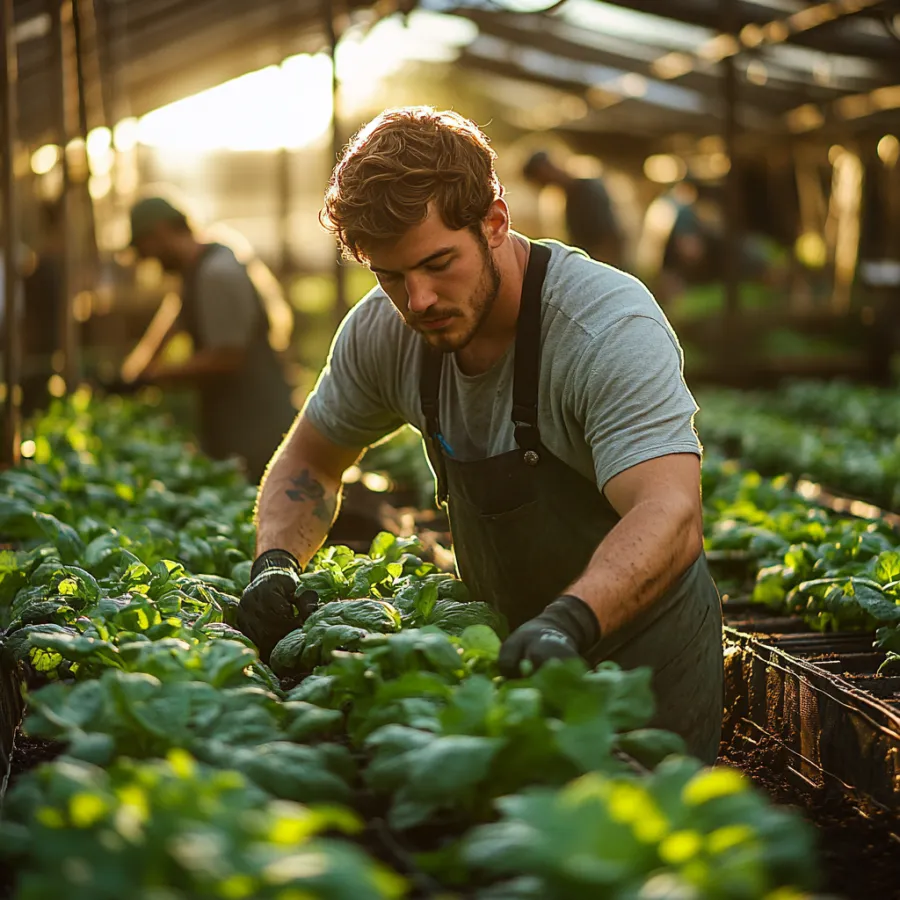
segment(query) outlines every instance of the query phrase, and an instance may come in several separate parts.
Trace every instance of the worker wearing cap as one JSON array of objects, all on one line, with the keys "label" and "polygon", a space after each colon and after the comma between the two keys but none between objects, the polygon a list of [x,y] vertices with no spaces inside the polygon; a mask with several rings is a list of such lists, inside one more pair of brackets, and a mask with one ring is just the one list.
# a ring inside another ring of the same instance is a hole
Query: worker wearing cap
[{"label": "worker wearing cap", "polygon": [[334,170],[322,218],[351,255],[368,265],[380,284],[348,313],[335,339],[327,365],[292,431],[268,470],[259,495],[257,557],[238,611],[238,624],[266,655],[278,639],[301,625],[314,603],[297,577],[327,536],[340,500],[342,476],[367,447],[409,422],[424,435],[440,498],[448,506],[456,563],[474,599],[491,604],[505,616],[512,631],[500,649],[500,671],[510,677],[554,659],[575,657],[651,668],[658,705],[655,724],[682,734],[691,752],[708,761],[716,757],[723,716],[722,608],[703,553],[700,447],[692,423],[697,407],[684,382],[679,342],[652,296],[638,280],[558,242],[530,240],[514,231],[486,137],[474,124],[451,112],[415,107],[384,112],[357,135]]},{"label": "worker wearing cap", "polygon": [[561,188],[565,195],[565,219],[569,242],[588,253],[594,259],[619,267],[623,264],[623,236],[610,196],[602,178],[579,178],[572,175],[565,169],[556,164],[546,151],[538,151],[529,158],[523,168],[523,174],[527,180],[540,187],[551,185]]},{"label": "worker wearing cap", "polygon": [[[245,266],[226,245],[200,241],[185,213],[163,197],[151,196],[138,201],[131,210],[131,242],[141,257],[158,259],[166,271],[182,275],[180,308],[168,309],[166,300],[141,342],[122,368],[124,380],[140,379],[162,384],[185,383],[196,386],[199,393],[200,445],[213,458],[241,457],[252,480],[259,480],[269,459],[290,426],[296,410],[273,342],[286,346],[284,330],[275,340],[269,311],[273,300],[265,294],[275,282],[270,276],[263,285],[258,277],[251,277],[251,267],[261,267],[258,259]],[[193,340],[193,355],[178,366],[158,363],[166,339],[177,330],[185,330]]]}]

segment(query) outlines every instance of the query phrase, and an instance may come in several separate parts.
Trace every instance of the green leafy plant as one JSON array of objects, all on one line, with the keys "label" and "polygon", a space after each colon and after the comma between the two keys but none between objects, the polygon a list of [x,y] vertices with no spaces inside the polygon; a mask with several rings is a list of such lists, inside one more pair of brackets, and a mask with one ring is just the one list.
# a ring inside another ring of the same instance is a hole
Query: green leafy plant
[{"label": "green leafy plant", "polygon": [[166,760],[149,763],[121,760],[107,770],[73,760],[63,760],[30,773],[9,795],[0,829],[0,853],[18,862],[18,900],[65,896],[74,900],[114,900],[159,897],[174,900],[208,898],[253,898],[257,900],[294,900],[310,896],[326,900],[387,900],[404,896],[404,882],[343,839],[321,837],[321,832],[357,834],[363,825],[350,811],[333,807],[309,808],[285,801],[275,801],[236,771],[208,769],[183,752],[172,752]]},{"label": "green leafy plant", "polygon": [[588,774],[556,792],[541,788],[497,800],[502,820],[473,829],[464,839],[461,857],[474,870],[509,880],[478,893],[483,900],[503,898],[583,900],[600,896],[620,900],[642,897],[701,897],[707,900],[747,900],[764,897],[802,897],[801,891],[815,886],[817,878],[810,835],[794,815],[771,808],[731,769],[702,770],[695,761],[674,757],[662,763],[654,774],[644,779],[608,777],[600,773]]}]

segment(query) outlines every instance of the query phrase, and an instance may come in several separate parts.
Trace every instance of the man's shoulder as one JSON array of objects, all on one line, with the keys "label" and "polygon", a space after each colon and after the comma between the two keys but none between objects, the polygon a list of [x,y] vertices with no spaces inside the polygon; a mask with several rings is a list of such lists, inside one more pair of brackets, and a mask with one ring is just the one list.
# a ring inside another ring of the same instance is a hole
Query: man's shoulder
[{"label": "man's shoulder", "polygon": [[348,327],[372,329],[377,329],[379,333],[386,332],[395,332],[399,335],[407,330],[388,297],[380,287],[375,286],[354,305],[347,314],[342,324],[342,328]]},{"label": "man's shoulder", "polygon": [[383,359],[404,354],[417,343],[417,337],[405,324],[390,300],[380,287],[375,286],[348,312],[340,326],[340,334],[342,338],[350,340],[359,347],[365,347],[374,358]]},{"label": "man's shoulder", "polygon": [[570,338],[575,339],[579,336],[591,341],[600,341],[619,324],[632,317],[642,317],[654,320],[668,330],[669,325],[662,311],[646,286],[637,278],[606,264],[594,260],[575,248],[553,241],[547,241],[551,254],[544,291],[545,322],[552,327],[568,327]]},{"label": "man's shoulder", "polygon": [[216,274],[246,271],[245,265],[239,261],[233,250],[224,244],[214,244],[206,246],[198,267],[200,274]]}]

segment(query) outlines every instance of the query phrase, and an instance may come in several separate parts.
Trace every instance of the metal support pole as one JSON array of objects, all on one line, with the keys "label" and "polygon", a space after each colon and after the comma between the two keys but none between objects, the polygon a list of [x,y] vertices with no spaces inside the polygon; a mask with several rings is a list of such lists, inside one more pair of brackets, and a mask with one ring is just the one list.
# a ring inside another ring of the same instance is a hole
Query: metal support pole
[{"label": "metal support pole", "polygon": [[[93,86],[99,95],[100,64],[94,59],[94,65],[90,66],[90,58],[96,55],[96,33],[91,0],[72,0],[73,15],[72,19],[75,51],[75,66],[78,103],[78,135],[86,141],[91,120],[88,104],[88,95],[92,87],[87,69],[92,68],[97,83]],[[78,201],[85,225],[83,234],[82,257],[83,270],[80,277],[79,289],[83,289],[88,284],[94,285],[99,269],[99,252],[96,236],[96,226],[93,203],[88,188],[88,180],[90,176],[90,167],[85,147],[83,181],[78,184]],[[80,360],[76,346],[75,365],[72,381],[67,380],[67,384],[71,389],[80,375]],[[104,122],[102,104],[97,103],[100,120]]]},{"label": "metal support pole", "polygon": [[62,203],[63,219],[63,299],[61,341],[63,361],[62,374],[67,386],[72,386],[77,379],[78,371],[77,353],[78,337],[78,325],[75,319],[73,306],[76,289],[76,238],[79,232],[78,207],[76,200],[67,144],[79,133],[78,87],[73,0],[59,0],[54,13],[54,25],[58,39],[57,75],[59,88],[58,125],[62,147],[63,185]]},{"label": "metal support pole", "polygon": [[[277,150],[276,169],[276,204],[279,226],[279,280],[287,297],[290,286],[289,282],[294,270],[293,254],[291,248],[291,236],[292,184],[291,171],[294,154],[288,146],[282,146]],[[281,62],[279,66],[281,79],[286,82],[287,72],[284,63],[290,53],[286,41],[280,51]]]},{"label": "metal support pole", "polygon": [[[336,57],[338,37],[335,21],[335,0],[322,0],[322,11],[329,44],[332,69],[332,100],[333,104],[332,121],[332,146],[333,164],[337,162],[343,150],[343,141],[340,120],[340,96]],[[335,296],[336,300],[334,313],[337,324],[341,321],[348,308],[346,284],[346,271],[339,253],[335,258],[334,272],[335,280]]]},{"label": "metal support pole", "polygon": [[293,154],[287,147],[282,147],[277,150],[276,197],[279,227],[279,280],[287,293],[289,281],[293,271],[293,256],[291,248],[291,220],[292,194],[291,165]]},{"label": "metal support pole", "polygon": [[21,396],[20,375],[21,345],[21,322],[20,309],[21,283],[18,269],[19,249],[14,157],[16,144],[17,112],[17,69],[16,46],[13,34],[13,0],[0,0],[2,7],[0,11],[0,76],[2,87],[0,102],[0,186],[2,198],[3,265],[4,327],[4,381],[6,390],[3,419],[3,435],[0,462],[4,467],[19,463]]},{"label": "metal support pole", "polygon": [[[723,59],[724,143],[730,166],[726,179],[725,204],[725,269],[726,327],[738,317],[740,306],[740,266],[742,226],[740,171],[740,160],[738,147],[739,127],[737,112],[739,98],[736,56],[730,55]],[[739,27],[737,0],[720,0],[723,32],[737,38]]]}]

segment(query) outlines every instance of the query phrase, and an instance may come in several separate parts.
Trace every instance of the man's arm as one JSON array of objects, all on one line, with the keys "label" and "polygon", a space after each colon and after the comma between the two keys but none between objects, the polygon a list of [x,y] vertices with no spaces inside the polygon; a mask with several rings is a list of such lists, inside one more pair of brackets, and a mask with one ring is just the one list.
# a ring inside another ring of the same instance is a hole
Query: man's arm
[{"label": "man's arm", "polygon": [[168,339],[174,331],[182,305],[181,301],[177,294],[169,293],[164,298],[142,337],[123,363],[120,370],[120,378],[126,383],[131,383],[144,376],[161,353]]},{"label": "man's arm", "polygon": [[668,454],[636,465],[611,478],[603,491],[621,519],[601,543],[585,571],[565,592],[582,599],[595,612],[603,635],[613,633],[656,602],[701,554],[703,543],[699,456],[689,453]]},{"label": "man's arm", "polygon": [[243,348],[231,347],[218,347],[195,352],[185,362],[177,364],[149,364],[144,373],[144,378],[158,384],[168,384],[186,382],[194,382],[201,378],[218,376],[238,371],[244,363],[247,354]]},{"label": "man's arm", "polygon": [[245,362],[247,345],[257,326],[257,318],[261,313],[260,305],[246,270],[233,257],[221,255],[210,262],[202,263],[196,277],[197,324],[203,349],[195,351],[185,362],[176,364],[161,364],[151,361],[143,375],[148,379],[160,384],[192,383],[199,379],[224,375],[239,371]]},{"label": "man's arm", "polygon": [[653,604],[699,555],[702,548],[699,443],[691,422],[696,406],[681,376],[681,353],[663,321],[640,309],[641,295],[622,291],[621,303],[633,302],[636,311],[605,331],[602,346],[591,346],[582,375],[573,382],[572,404],[592,452],[596,481],[621,519],[603,540],[584,571],[541,614],[518,628],[505,643],[499,656],[502,673],[518,675],[522,661],[538,666],[547,660],[588,654],[602,636],[613,633]]},{"label": "man's arm", "polygon": [[697,558],[702,550],[702,526],[700,496],[700,459],[692,453],[673,453],[639,463],[612,478],[604,488],[608,498],[622,519],[604,538],[584,572],[562,595],[548,605],[543,613],[519,627],[502,646],[499,658],[500,672],[510,678],[522,674],[522,663],[539,666],[551,658],[566,658],[588,654],[602,636],[616,631],[654,603]]},{"label": "man's arm", "polygon": [[305,566],[324,541],[333,522],[339,507],[343,473],[359,458],[364,448],[350,449],[338,445],[328,439],[301,413],[270,464],[262,482],[256,509],[257,535],[257,556],[274,549],[286,550]]}]

